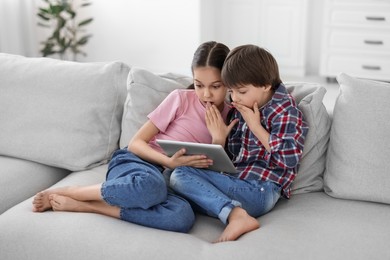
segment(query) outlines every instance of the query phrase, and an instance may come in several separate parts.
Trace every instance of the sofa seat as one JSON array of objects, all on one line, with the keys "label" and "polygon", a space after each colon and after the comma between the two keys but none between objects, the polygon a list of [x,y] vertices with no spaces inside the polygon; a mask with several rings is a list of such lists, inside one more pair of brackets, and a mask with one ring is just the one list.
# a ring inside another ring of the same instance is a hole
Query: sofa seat
[{"label": "sofa seat", "polygon": [[31,161],[5,156],[0,156],[0,163],[1,167],[0,174],[0,190],[2,194],[0,197],[0,214],[20,202],[49,187],[63,178],[70,173],[70,171],[63,169],[50,166]]},{"label": "sofa seat", "polygon": [[[390,249],[388,245],[390,238],[390,207],[385,204],[332,198],[322,191],[295,195],[289,200],[281,200],[271,212],[259,218],[261,228],[242,236],[238,241],[214,244],[210,243],[220,235],[224,228],[223,224],[217,219],[197,214],[197,221],[189,234],[171,232],[148,228],[97,214],[58,212],[33,213],[31,209],[32,197],[14,207],[0,216],[0,225],[2,229],[0,235],[0,251],[3,259],[15,259],[15,251],[19,259],[128,259],[129,255],[138,259],[290,259],[378,259],[378,251],[383,259],[390,259]],[[107,166],[103,165],[91,170],[72,173],[53,186],[80,185],[94,184],[104,181]]]}]

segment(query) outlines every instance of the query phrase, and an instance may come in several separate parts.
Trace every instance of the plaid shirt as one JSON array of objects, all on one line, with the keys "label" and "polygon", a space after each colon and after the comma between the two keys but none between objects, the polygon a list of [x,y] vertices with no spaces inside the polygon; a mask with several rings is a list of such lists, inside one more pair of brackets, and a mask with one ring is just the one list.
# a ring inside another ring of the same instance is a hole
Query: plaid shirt
[{"label": "plaid shirt", "polygon": [[297,107],[293,98],[287,91],[284,85],[280,83],[271,100],[260,109],[260,116],[259,120],[261,124],[270,134],[269,140],[270,152],[268,152],[256,136],[252,133],[241,115],[234,107],[231,112],[231,120],[238,117],[239,121],[234,127],[228,137],[228,150],[239,173],[233,175],[238,178],[248,180],[254,180],[271,181],[278,184],[282,187],[282,195],[289,199],[291,191],[290,187],[296,176],[300,158],[302,154],[304,145],[304,140],[308,130],[308,126],[303,120],[303,114]]}]

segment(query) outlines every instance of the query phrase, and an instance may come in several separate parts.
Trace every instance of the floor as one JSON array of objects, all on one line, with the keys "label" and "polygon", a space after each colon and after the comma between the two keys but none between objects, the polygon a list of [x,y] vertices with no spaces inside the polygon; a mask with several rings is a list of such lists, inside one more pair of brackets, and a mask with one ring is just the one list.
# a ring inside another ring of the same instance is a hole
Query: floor
[{"label": "floor", "polygon": [[289,76],[282,76],[282,78],[283,82],[287,83],[288,82],[311,82],[318,83],[325,87],[327,90],[327,92],[324,97],[323,102],[328,111],[333,111],[334,104],[338,95],[339,91],[339,85],[336,80],[334,80],[328,81],[325,77],[317,76],[307,76],[303,77]]}]

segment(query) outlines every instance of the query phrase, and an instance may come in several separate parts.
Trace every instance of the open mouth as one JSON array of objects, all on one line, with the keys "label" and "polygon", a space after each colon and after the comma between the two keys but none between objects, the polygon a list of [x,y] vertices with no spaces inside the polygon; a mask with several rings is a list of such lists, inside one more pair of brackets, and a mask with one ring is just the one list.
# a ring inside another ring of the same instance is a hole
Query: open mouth
[{"label": "open mouth", "polygon": [[215,104],[214,103],[214,102],[209,101],[205,101],[207,102],[204,102],[206,107],[210,107]]},{"label": "open mouth", "polygon": [[210,107],[215,103],[208,101],[203,101],[203,105],[206,107]]}]

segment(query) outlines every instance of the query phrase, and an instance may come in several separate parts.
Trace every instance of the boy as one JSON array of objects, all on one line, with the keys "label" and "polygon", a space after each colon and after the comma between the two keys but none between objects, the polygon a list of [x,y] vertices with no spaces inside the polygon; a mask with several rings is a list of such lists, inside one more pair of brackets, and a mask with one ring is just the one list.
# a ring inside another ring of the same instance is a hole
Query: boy
[{"label": "boy", "polygon": [[[232,50],[227,57],[222,70],[222,79],[228,88],[231,95],[233,108],[230,112],[231,123],[227,126],[222,123],[220,114],[215,107],[209,108],[206,114],[206,122],[210,128],[219,128],[219,137],[212,137],[226,148],[239,173],[220,173],[208,170],[189,167],[178,167],[171,175],[171,187],[178,193],[189,200],[195,208],[211,216],[219,218],[227,226],[216,242],[229,241],[235,240],[244,234],[260,227],[256,218],[268,212],[273,208],[280,197],[289,198],[291,185],[296,176],[300,158],[303,151],[304,140],[308,129],[301,112],[297,107],[294,100],[288,93],[280,78],[277,62],[269,52],[255,45],[243,45]],[[227,136],[227,146],[224,145]]]}]

